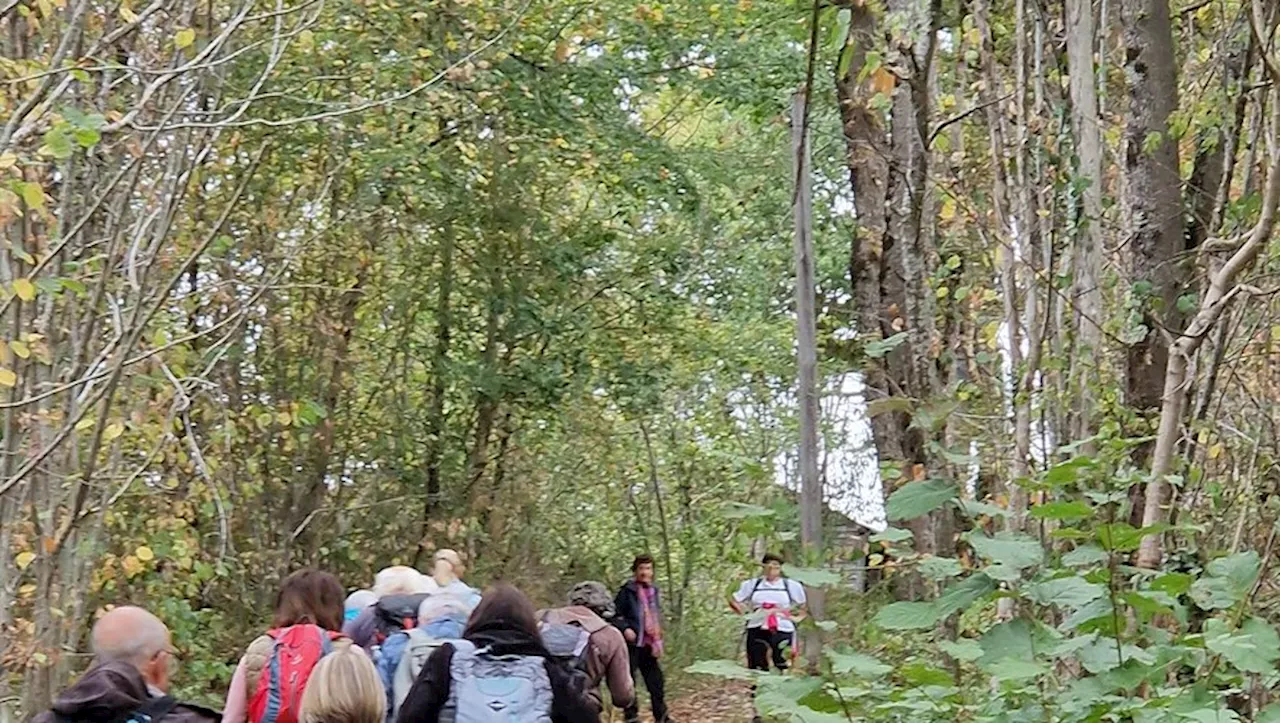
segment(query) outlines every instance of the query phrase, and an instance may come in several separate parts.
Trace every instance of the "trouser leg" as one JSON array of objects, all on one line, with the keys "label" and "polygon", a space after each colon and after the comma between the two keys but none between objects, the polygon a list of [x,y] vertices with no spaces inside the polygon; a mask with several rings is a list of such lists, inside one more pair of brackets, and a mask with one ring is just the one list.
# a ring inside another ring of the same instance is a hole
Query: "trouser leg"
[{"label": "trouser leg", "polygon": [[640,671],[649,694],[654,718],[658,723],[665,723],[667,719],[667,711],[665,701],[665,678],[659,661],[649,648],[641,648],[639,652]]}]

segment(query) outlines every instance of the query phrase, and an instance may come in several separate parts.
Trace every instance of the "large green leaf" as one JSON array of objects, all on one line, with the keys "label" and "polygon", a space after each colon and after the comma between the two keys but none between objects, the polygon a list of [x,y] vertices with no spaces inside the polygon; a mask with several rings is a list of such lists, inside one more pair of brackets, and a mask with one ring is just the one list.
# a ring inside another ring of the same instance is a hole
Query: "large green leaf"
[{"label": "large green leaf", "polygon": [[1032,507],[1028,513],[1033,517],[1039,519],[1048,519],[1064,521],[1075,521],[1089,519],[1093,514],[1092,508],[1085,502],[1078,500],[1071,501],[1057,501]]},{"label": "large green leaf", "polygon": [[1250,593],[1258,577],[1261,567],[1261,561],[1257,552],[1247,551],[1219,558],[1210,562],[1206,569],[1209,575],[1227,580],[1240,600]]},{"label": "large green leaf", "polygon": [[802,568],[788,568],[786,572],[788,577],[806,586],[817,587],[833,587],[841,584],[845,581],[839,574],[830,570],[815,568]]},{"label": "large green leaf", "polygon": [[984,652],[979,642],[968,638],[963,638],[956,641],[945,640],[939,643],[939,648],[948,655],[957,660],[964,662],[971,662],[977,660],[983,656]]},{"label": "large green leaf", "polygon": [[962,563],[958,559],[943,557],[927,556],[919,562],[918,568],[921,574],[928,579],[935,581],[939,581],[958,576],[964,571]]},{"label": "large green leaf", "polygon": [[874,622],[881,627],[890,630],[908,630],[927,629],[932,627],[940,620],[939,612],[936,605],[930,602],[900,601],[888,605],[881,609],[874,618]]},{"label": "large green leaf", "polygon": [[892,671],[892,667],[871,656],[856,652],[843,652],[830,649],[825,651],[834,672],[839,675],[852,673],[857,676],[871,678],[883,676]]},{"label": "large green leaf", "polygon": [[1031,586],[1027,592],[1029,598],[1041,605],[1053,605],[1066,609],[1077,609],[1107,593],[1107,588],[1101,585],[1088,582],[1081,577],[1072,576],[1054,579]]},{"label": "large green leaf", "polygon": [[999,563],[1019,569],[1024,569],[1040,564],[1043,560],[1043,551],[1037,539],[1021,534],[999,533],[994,537],[987,537],[979,533],[971,533],[967,539],[977,553],[995,563]]},{"label": "large green leaf", "polygon": [[759,672],[748,669],[734,660],[715,659],[695,662],[684,669],[686,673],[701,675],[708,675],[727,679],[744,680],[753,680],[759,676]]},{"label": "large green leaf", "polygon": [[931,480],[910,482],[892,493],[885,505],[886,516],[890,521],[911,520],[927,514],[948,501],[957,497],[958,489],[951,481]]},{"label": "large green leaf", "polygon": [[887,527],[885,530],[870,537],[869,541],[873,543],[887,543],[894,544],[912,540],[914,536],[912,532],[905,529],[894,527]]},{"label": "large green leaf", "polygon": [[1247,621],[1237,630],[1233,631],[1227,622],[1214,617],[1204,624],[1205,645],[1211,651],[1220,655],[1241,671],[1256,673],[1270,673],[1275,671],[1275,661],[1280,658],[1280,637],[1271,625],[1254,617]]},{"label": "large green leaf", "polygon": [[936,607],[939,618],[945,618],[956,612],[964,611],[977,600],[995,590],[997,585],[990,577],[982,573],[977,573],[954,583],[946,588],[934,603]]},{"label": "large green leaf", "polygon": [[1106,561],[1109,557],[1108,553],[1104,550],[1094,545],[1083,545],[1072,550],[1064,554],[1062,558],[1062,564],[1072,567],[1081,567],[1094,565]]},{"label": "large green leaf", "polygon": [[1023,619],[1015,619],[994,626],[983,635],[980,644],[984,654],[979,662],[984,666],[990,666],[1009,659],[1030,663],[1035,659],[1035,654],[1031,624]]}]

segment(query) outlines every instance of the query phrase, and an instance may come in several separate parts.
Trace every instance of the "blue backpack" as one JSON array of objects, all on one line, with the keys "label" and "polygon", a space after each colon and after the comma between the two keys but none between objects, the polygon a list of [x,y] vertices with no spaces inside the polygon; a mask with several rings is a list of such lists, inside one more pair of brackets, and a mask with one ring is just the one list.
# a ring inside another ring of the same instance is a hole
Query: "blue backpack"
[{"label": "blue backpack", "polygon": [[550,679],[546,670],[546,659],[539,656],[493,655],[488,648],[477,649],[470,641],[461,640],[448,643],[455,648],[450,667],[451,681],[449,698],[441,717],[441,723],[550,723],[553,697]]}]

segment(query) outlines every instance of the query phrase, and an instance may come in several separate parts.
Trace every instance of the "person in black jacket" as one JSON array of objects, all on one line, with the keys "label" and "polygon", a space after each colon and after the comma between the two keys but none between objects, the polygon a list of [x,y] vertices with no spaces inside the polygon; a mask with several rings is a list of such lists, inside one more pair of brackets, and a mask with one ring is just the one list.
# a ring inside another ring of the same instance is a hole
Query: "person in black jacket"
[{"label": "person in black jacket", "polygon": [[[633,577],[622,586],[615,599],[616,615],[614,622],[621,629],[628,644],[633,674],[638,670],[649,693],[654,718],[657,723],[672,723],[665,704],[665,679],[660,663],[664,650],[660,594],[654,582],[654,560],[649,554],[636,556],[632,565]],[[626,723],[639,723],[638,701],[625,710]]]},{"label": "person in black jacket", "polygon": [[[493,655],[534,656],[544,658],[553,698],[551,717],[552,723],[599,723],[599,714],[586,696],[581,686],[576,685],[572,674],[546,650],[539,634],[535,608],[526,596],[514,587],[506,584],[498,584],[485,592],[481,602],[472,614],[462,637],[479,649],[488,648]],[[444,643],[428,658],[397,715],[397,723],[438,723],[449,699],[452,685],[451,662],[456,651],[452,643]]]},{"label": "person in black jacket", "polygon": [[35,723],[110,723],[144,716],[157,723],[218,723],[222,714],[196,705],[178,702],[167,694],[177,662],[167,626],[154,615],[138,607],[122,606],[114,609],[102,616],[92,629],[91,638],[95,664],[77,682],[57,696],[51,709],[35,717]]}]

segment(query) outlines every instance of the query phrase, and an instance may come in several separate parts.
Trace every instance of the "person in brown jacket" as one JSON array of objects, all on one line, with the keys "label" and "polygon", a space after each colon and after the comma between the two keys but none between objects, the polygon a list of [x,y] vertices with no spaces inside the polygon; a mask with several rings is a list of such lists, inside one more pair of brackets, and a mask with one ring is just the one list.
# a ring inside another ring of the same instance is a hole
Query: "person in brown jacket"
[{"label": "person in brown jacket", "polygon": [[574,586],[568,597],[568,607],[543,611],[539,616],[542,621],[551,624],[567,624],[579,626],[589,634],[588,644],[587,673],[590,680],[589,695],[597,706],[602,708],[599,687],[602,681],[607,684],[613,704],[616,708],[625,709],[635,701],[635,691],[627,645],[622,633],[610,622],[615,614],[614,603],[608,589],[601,582],[585,581]]},{"label": "person in brown jacket", "polygon": [[177,662],[167,627],[151,613],[136,607],[118,607],[102,616],[92,630],[91,638],[95,661],[89,671],[56,698],[51,709],[34,718],[34,723],[112,723],[139,720],[170,723],[215,723],[220,720],[220,713],[202,707],[178,702],[166,694]]}]

